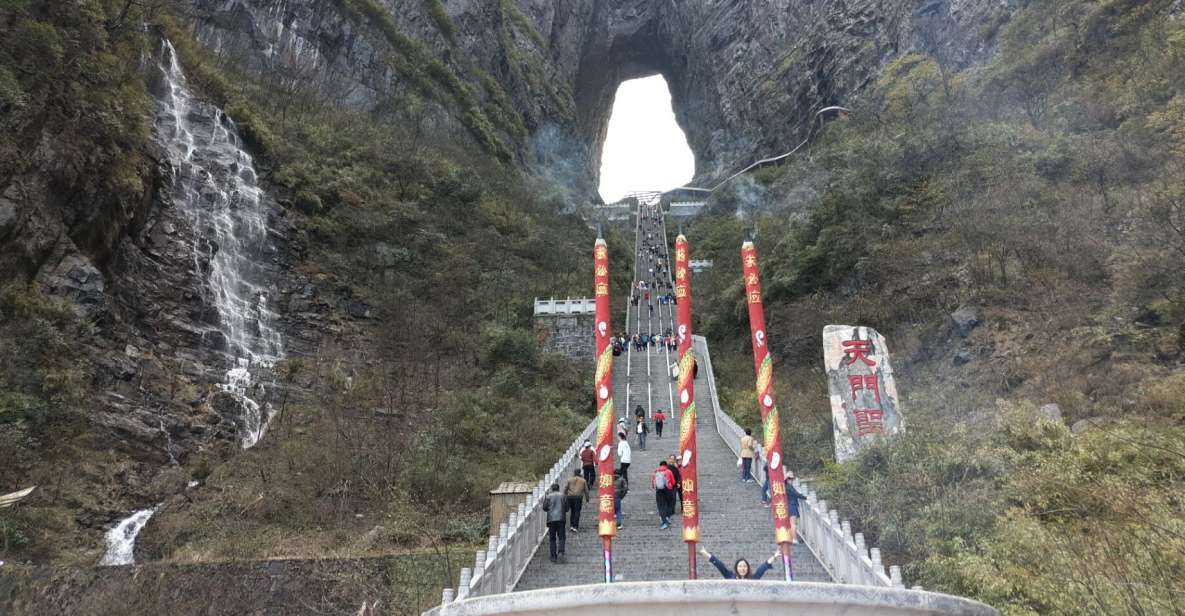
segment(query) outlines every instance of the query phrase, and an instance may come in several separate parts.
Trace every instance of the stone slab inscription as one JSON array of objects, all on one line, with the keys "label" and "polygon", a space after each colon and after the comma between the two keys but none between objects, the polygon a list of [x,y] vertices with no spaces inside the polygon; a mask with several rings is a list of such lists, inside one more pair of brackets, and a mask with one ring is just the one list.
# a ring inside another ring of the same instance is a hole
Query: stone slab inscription
[{"label": "stone slab inscription", "polygon": [[883,336],[874,329],[860,326],[828,325],[823,332],[824,360],[829,386],[836,460],[842,462],[852,457],[863,448],[879,439],[904,431],[905,425],[899,402],[888,350]]}]

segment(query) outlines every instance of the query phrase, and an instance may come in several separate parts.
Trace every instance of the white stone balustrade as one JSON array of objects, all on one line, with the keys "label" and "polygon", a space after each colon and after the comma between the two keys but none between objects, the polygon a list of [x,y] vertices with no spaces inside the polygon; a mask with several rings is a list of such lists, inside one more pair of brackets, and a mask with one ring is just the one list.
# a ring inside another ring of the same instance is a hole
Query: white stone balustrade
[{"label": "white stone balustrade", "polygon": [[[881,559],[880,549],[867,550],[863,533],[852,534],[850,522],[840,520],[838,512],[828,508],[827,503],[803,481],[796,480],[794,486],[808,499],[800,503],[800,517],[797,527],[798,532],[805,544],[832,576],[835,583],[904,588],[900,567],[894,565],[887,573]],[[710,355],[705,337],[693,336],[695,349],[701,369],[705,369],[719,434],[739,457],[741,439],[745,431],[720,407]],[[754,463],[752,473],[756,481],[763,484],[766,475],[763,463]],[[765,459],[759,443],[756,450],[758,460]]]},{"label": "white stone balustrade", "polygon": [[445,589],[442,594],[442,605],[469,598],[500,594],[512,591],[546,535],[546,513],[542,509],[542,498],[551,484],[560,482],[566,475],[565,471],[571,466],[585,440],[591,440],[596,424],[594,420],[581,433],[537,485],[526,503],[520,504],[516,512],[512,512],[507,521],[499,526],[489,538],[486,550],[478,550],[475,555],[473,568],[462,569],[457,590]]},{"label": "white stone balustrade", "polygon": [[551,298],[545,299],[535,298],[534,303],[534,316],[571,315],[595,315],[596,305],[595,298],[573,298],[559,299]]}]

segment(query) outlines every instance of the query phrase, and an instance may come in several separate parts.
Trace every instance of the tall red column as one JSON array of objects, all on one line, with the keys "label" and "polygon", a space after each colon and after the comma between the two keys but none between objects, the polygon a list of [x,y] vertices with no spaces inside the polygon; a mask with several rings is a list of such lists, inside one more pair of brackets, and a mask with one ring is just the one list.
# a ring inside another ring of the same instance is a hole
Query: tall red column
[{"label": "tall red column", "polygon": [[775,542],[781,546],[785,571],[786,581],[792,580],[792,563],[790,557],[790,545],[793,539],[792,521],[789,514],[782,459],[779,415],[774,395],[772,361],[769,352],[763,306],[757,254],[754,244],[749,240],[742,244],[741,252],[746,298],[748,308],[756,376],[756,394],[761,413],[763,426],[762,437],[763,451],[768,468],[774,522]]},{"label": "tall red column", "polygon": [[676,323],[678,340],[679,370],[677,393],[680,411],[679,462],[683,491],[682,511],[683,539],[688,545],[689,579],[696,579],[696,544],[700,539],[698,497],[696,419],[695,390],[694,384],[695,360],[692,338],[692,306],[691,277],[689,267],[690,250],[686,237],[681,234],[676,238],[674,263],[675,283],[675,294],[677,302]]},{"label": "tall red column", "polygon": [[595,448],[597,464],[598,532],[603,541],[604,573],[606,583],[612,582],[612,540],[616,533],[616,524],[614,508],[614,477],[613,440],[614,406],[612,394],[612,368],[613,358],[610,340],[612,329],[610,325],[611,309],[609,286],[608,251],[605,239],[598,237],[594,249],[594,270],[596,313],[595,337],[596,359],[596,368],[594,381],[597,410],[597,420]]}]

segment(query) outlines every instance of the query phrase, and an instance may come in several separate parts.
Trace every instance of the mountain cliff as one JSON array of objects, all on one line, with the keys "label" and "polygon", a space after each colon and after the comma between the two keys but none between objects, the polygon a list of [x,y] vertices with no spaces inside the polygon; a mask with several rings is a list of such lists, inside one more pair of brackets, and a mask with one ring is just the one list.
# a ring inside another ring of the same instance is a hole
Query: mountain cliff
[{"label": "mountain cliff", "polygon": [[676,116],[697,159],[697,180],[718,179],[759,157],[787,151],[807,134],[816,109],[855,100],[889,58],[913,51],[939,52],[960,66],[985,58],[991,49],[993,30],[1013,10],[1008,2],[943,1],[883,3],[879,0],[811,2],[690,2],[606,0],[557,3],[544,0],[427,2],[372,0],[230,2],[199,0],[194,3],[194,36],[219,56],[229,58],[259,78],[289,81],[335,104],[370,110],[406,104],[410,97],[426,97],[432,109],[432,130],[439,135],[474,143],[555,178],[582,200],[594,197],[601,150],[616,89],[623,80],[662,73],[670,85]]}]

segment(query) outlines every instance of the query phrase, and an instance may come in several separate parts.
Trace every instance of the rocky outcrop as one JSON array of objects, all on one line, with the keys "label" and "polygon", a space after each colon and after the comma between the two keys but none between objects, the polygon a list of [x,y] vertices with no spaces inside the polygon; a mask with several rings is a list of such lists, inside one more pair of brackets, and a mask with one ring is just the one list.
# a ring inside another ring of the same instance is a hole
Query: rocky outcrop
[{"label": "rocky outcrop", "polygon": [[[705,183],[724,176],[756,158],[788,151],[812,130],[816,110],[829,105],[852,105],[885,62],[907,51],[926,51],[955,66],[973,62],[990,52],[992,24],[1009,15],[1015,0],[893,0],[655,2],[651,0],[513,1],[450,0],[443,4],[456,31],[452,38],[443,33],[421,2],[375,1],[390,12],[390,23],[481,93],[481,106],[496,106],[496,98],[481,85],[480,74],[492,75],[508,95],[528,134],[501,133],[522,162],[589,198],[595,191],[600,152],[617,86],[624,80],[662,73],[671,87],[676,115],[695,155],[697,181]],[[314,89],[344,105],[376,109],[410,89],[412,80],[389,59],[401,53],[375,24],[352,19],[342,3],[304,0],[195,0],[198,38],[221,55],[244,58],[244,66],[264,79],[297,72],[306,76]],[[474,141],[471,128],[449,118],[458,115],[443,103],[432,116],[438,132]]]}]

